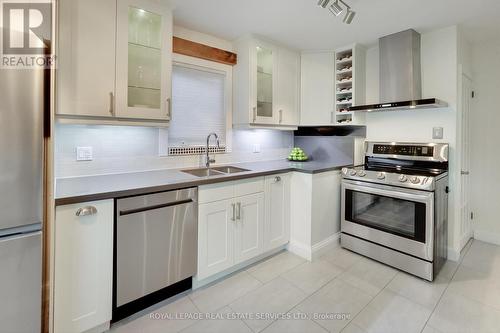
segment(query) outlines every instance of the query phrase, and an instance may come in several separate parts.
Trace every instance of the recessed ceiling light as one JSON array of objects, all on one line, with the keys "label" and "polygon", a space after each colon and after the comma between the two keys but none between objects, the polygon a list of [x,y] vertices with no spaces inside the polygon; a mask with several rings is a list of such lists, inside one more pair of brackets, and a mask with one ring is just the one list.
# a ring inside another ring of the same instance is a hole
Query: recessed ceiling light
[{"label": "recessed ceiling light", "polygon": [[344,23],[349,24],[351,23],[354,18],[355,14],[356,14],[355,11],[354,11],[349,8],[347,8],[347,11],[345,16],[343,20]]},{"label": "recessed ceiling light", "polygon": [[330,0],[319,0],[318,2],[318,6],[323,7],[321,8],[326,8],[330,2]]},{"label": "recessed ceiling light", "polygon": [[329,7],[330,12],[336,16],[338,16],[342,13],[343,9],[339,4],[337,0]]}]

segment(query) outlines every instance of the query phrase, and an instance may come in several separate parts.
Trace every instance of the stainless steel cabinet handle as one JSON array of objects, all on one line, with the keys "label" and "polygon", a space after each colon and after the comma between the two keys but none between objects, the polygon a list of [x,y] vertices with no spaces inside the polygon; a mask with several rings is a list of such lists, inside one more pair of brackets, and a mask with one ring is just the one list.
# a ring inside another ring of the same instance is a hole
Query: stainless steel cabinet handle
[{"label": "stainless steel cabinet handle", "polygon": [[88,206],[80,208],[76,211],[76,216],[80,217],[83,216],[88,216],[97,214],[97,208],[93,206]]},{"label": "stainless steel cabinet handle", "polygon": [[232,215],[231,220],[234,221],[236,220],[235,213],[235,204],[233,203],[231,204],[232,208]]},{"label": "stainless steel cabinet handle", "polygon": [[281,177],[280,176],[276,176],[274,179],[275,184],[276,183],[281,181]]},{"label": "stainless steel cabinet handle", "polygon": [[167,117],[170,121],[171,117],[171,98],[167,98],[166,100],[167,106]]},{"label": "stainless steel cabinet handle", "polygon": [[279,122],[281,125],[282,121],[282,118],[283,110],[280,109],[279,112]]},{"label": "stainless steel cabinet handle", "polygon": [[461,175],[469,175],[470,173],[471,172],[467,171],[462,170],[461,173]]},{"label": "stainless steel cabinet handle", "polygon": [[237,209],[236,218],[237,220],[241,220],[241,202],[238,202],[237,205]]},{"label": "stainless steel cabinet handle", "polygon": [[115,93],[111,92],[109,94],[109,112],[113,117],[114,115],[114,94]]},{"label": "stainless steel cabinet handle", "polygon": [[253,107],[253,121],[255,124],[257,117],[257,107]]}]

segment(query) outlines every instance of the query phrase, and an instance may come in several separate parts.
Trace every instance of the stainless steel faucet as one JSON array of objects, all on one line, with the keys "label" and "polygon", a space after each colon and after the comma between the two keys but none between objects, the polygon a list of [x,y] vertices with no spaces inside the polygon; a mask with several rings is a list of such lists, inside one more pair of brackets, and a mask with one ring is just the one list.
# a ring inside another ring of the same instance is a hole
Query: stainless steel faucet
[{"label": "stainless steel faucet", "polygon": [[217,134],[213,132],[214,133],[210,133],[207,137],[206,146],[206,168],[210,168],[210,164],[216,162],[215,159],[210,159],[209,154],[209,145],[210,137],[213,136],[217,139],[216,140],[217,148],[220,148],[220,144],[218,135]]}]

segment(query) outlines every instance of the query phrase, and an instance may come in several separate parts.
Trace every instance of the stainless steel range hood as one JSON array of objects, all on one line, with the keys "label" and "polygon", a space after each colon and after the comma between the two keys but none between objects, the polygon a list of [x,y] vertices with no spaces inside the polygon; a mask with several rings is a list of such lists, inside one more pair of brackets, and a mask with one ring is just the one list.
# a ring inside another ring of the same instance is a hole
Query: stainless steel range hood
[{"label": "stainless steel range hood", "polygon": [[379,39],[380,58],[380,88],[379,103],[369,105],[353,106],[348,109],[351,111],[374,111],[401,110],[445,107],[448,104],[435,98],[422,99],[421,87],[420,34],[412,29],[396,33]]}]

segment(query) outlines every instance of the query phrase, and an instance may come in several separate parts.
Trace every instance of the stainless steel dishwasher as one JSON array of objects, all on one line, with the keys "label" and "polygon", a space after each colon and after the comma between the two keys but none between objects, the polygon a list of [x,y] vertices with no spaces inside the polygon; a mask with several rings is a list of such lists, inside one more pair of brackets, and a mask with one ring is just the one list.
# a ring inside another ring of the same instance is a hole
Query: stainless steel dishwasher
[{"label": "stainless steel dishwasher", "polygon": [[115,236],[115,261],[113,321],[119,320],[184,290],[191,288],[191,277],[196,274],[197,266],[197,187],[173,191],[118,199],[116,203]]}]

